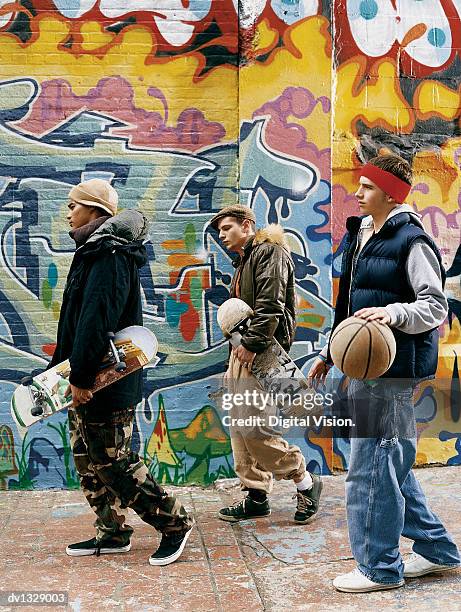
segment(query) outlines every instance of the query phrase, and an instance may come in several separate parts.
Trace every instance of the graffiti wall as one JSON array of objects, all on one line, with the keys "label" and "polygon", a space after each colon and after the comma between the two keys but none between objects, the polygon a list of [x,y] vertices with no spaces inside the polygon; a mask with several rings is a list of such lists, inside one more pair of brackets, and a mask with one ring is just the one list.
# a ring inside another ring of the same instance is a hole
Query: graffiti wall
[{"label": "graffiti wall", "polygon": [[[412,159],[417,177],[409,201],[422,216],[426,228],[441,246],[448,273],[449,318],[442,328],[440,374],[459,386],[458,371],[461,261],[458,164],[459,60],[454,42],[461,26],[460,3],[420,1],[416,13],[409,2],[290,0],[169,0],[133,0],[129,6],[103,0],[29,0],[13,3],[0,0],[0,270],[0,488],[77,487],[65,414],[58,414],[24,431],[18,430],[10,414],[10,398],[20,378],[35,369],[43,369],[53,352],[62,294],[74,247],[66,222],[67,193],[72,185],[95,176],[109,180],[119,193],[122,208],[140,208],[150,219],[149,264],[141,270],[144,321],[159,339],[159,361],[144,371],[144,399],[137,411],[134,444],[155,476],[163,482],[206,484],[233,474],[229,434],[222,425],[216,401],[228,349],[217,326],[216,311],[228,296],[232,271],[231,258],[207,222],[223,206],[238,201],[254,208],[259,225],[275,222],[284,225],[296,265],[298,327],[292,354],[304,372],[325,342],[331,322],[345,217],[356,212],[353,196],[359,163],[379,150],[390,149]],[[425,388],[420,399],[420,427],[434,433],[420,444],[420,462],[461,462],[458,408],[449,403],[434,417],[434,392]],[[348,441],[324,436],[313,428],[298,440],[312,470],[328,473],[335,467],[347,467]]]}]

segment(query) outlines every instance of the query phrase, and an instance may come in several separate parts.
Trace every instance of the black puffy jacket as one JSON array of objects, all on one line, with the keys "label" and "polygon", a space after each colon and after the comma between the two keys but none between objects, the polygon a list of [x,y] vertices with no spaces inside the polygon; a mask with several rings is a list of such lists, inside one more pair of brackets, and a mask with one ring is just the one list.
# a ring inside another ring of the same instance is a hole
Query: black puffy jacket
[{"label": "black puffy jacket", "polygon": [[[445,280],[445,273],[437,246],[427,233],[414,220],[412,215],[402,212],[388,219],[379,231],[367,242],[357,258],[353,269],[354,259],[362,217],[348,217],[346,225],[347,231],[338,296],[335,311],[335,318],[332,331],[345,319],[353,313],[365,307],[384,307],[395,302],[402,303],[412,303],[416,298],[405,273],[405,268],[411,246],[415,240],[422,239],[432,248],[439,262],[443,284]],[[408,334],[391,327],[397,347],[394,363],[382,377],[395,378],[420,379],[432,377],[436,373],[438,358],[438,332],[437,328],[417,334]]]},{"label": "black puffy jacket", "polygon": [[[109,219],[98,229],[76,251],[68,275],[63,297],[57,335],[57,345],[49,368],[69,358],[71,368],[70,383],[81,388],[90,388],[93,383],[101,361],[108,349],[108,331],[116,332],[130,325],[142,325],[142,311],[140,291],[139,269],[148,261],[143,241],[147,234],[147,222],[144,216],[136,211],[127,210]],[[94,394],[93,400],[86,404],[87,408],[105,412],[122,409],[139,402],[142,398],[142,371],[140,370]]]}]

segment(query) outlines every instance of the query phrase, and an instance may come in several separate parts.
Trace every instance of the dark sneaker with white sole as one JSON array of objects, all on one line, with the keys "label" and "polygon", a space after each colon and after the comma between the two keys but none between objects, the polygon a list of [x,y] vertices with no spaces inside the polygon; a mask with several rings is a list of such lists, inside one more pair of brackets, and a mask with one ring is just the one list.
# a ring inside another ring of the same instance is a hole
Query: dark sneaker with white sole
[{"label": "dark sneaker with white sole", "polygon": [[218,516],[221,520],[232,522],[236,522],[243,520],[266,517],[271,514],[269,503],[267,499],[261,502],[255,501],[248,494],[244,499],[231,506],[223,508],[219,511]]},{"label": "dark sneaker with white sole", "polygon": [[310,489],[303,491],[298,491],[295,497],[297,498],[297,508],[294,517],[294,521],[299,524],[306,524],[312,521],[317,513],[319,505],[319,501],[323,487],[323,483],[320,477],[314,474],[310,474],[314,483]]},{"label": "dark sneaker with white sole", "polygon": [[164,566],[172,563],[178,559],[181,555],[194,526],[193,524],[192,526],[187,532],[180,534],[163,534],[158,549],[149,557],[149,563],[154,566]]},{"label": "dark sneaker with white sole", "polygon": [[131,547],[131,543],[129,542],[125,545],[121,544],[120,541],[116,541],[108,539],[99,542],[96,538],[91,538],[93,539],[72,544],[66,547],[66,554],[70,556],[84,556],[106,554],[124,553],[130,551]]}]

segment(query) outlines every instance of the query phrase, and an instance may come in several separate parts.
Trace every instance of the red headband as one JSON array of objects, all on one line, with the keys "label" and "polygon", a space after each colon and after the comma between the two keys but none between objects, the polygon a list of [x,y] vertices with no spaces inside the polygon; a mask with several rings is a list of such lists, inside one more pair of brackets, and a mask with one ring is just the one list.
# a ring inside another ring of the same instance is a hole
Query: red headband
[{"label": "red headband", "polygon": [[360,169],[360,175],[370,179],[381,189],[388,195],[392,197],[397,203],[403,203],[411,189],[411,185],[395,176],[395,175],[378,167],[368,163]]}]

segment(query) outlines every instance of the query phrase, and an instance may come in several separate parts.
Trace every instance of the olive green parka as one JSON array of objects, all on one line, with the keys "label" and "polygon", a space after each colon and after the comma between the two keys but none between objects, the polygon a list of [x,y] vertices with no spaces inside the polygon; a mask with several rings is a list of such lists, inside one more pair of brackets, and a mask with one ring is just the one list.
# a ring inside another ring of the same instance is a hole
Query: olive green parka
[{"label": "olive green parka", "polygon": [[286,351],[289,351],[294,339],[296,325],[295,304],[295,287],[294,266],[285,234],[281,225],[272,224],[257,231],[249,240],[244,248],[244,254],[235,261],[233,265],[237,268],[231,287],[231,297],[239,297],[253,309],[254,315],[249,328],[242,338],[242,345],[252,352],[261,353],[268,347],[272,338],[276,339]]}]

